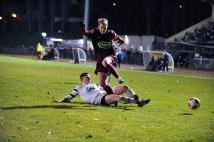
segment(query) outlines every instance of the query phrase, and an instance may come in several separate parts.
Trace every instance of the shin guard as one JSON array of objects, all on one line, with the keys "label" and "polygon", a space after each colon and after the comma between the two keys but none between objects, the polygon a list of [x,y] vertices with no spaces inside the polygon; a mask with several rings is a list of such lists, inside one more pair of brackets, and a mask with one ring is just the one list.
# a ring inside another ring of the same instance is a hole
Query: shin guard
[{"label": "shin guard", "polygon": [[134,98],[135,93],[132,89],[128,88],[126,92],[127,96],[131,98]]},{"label": "shin guard", "polygon": [[122,96],[120,96],[119,102],[123,104],[127,104],[134,103],[134,99],[133,98],[129,98]]}]

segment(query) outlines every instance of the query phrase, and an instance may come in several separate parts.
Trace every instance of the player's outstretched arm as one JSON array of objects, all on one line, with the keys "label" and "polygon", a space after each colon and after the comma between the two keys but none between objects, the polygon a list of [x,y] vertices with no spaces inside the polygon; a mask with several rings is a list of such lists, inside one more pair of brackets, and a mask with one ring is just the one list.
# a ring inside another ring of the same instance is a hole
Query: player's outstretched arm
[{"label": "player's outstretched arm", "polygon": [[80,24],[81,30],[83,35],[88,36],[86,35],[90,32],[87,30],[86,30],[84,21],[81,21]]},{"label": "player's outstretched arm", "polygon": [[85,24],[84,21],[81,21],[80,23],[80,27],[83,28],[85,28]]},{"label": "player's outstretched arm", "polygon": [[66,97],[60,100],[54,100],[54,102],[59,102],[57,103],[66,102],[71,102],[67,100]]},{"label": "player's outstretched arm", "polygon": [[[74,89],[73,93],[73,94],[72,94],[72,93],[64,97],[63,99],[59,100],[54,100],[54,102],[69,102],[79,94],[76,93],[75,92],[76,92]],[[72,95],[74,94],[74,92],[75,94],[76,95]]]},{"label": "player's outstretched arm", "polygon": [[121,37],[117,36],[117,37],[113,39],[113,41],[117,41],[119,44],[119,46],[124,43],[124,41]]}]

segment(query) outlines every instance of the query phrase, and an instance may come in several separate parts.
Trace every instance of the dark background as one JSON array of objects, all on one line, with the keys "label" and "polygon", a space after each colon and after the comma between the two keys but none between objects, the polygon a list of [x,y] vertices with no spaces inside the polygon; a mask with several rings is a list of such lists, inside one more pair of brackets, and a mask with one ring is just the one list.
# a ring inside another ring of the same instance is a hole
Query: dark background
[{"label": "dark background", "polygon": [[[102,17],[109,19],[109,29],[115,30],[117,34],[122,35],[122,34],[131,35],[153,35],[167,38],[211,16],[212,9],[210,4],[197,0],[90,0],[89,21],[89,30],[97,25],[97,20]],[[32,36],[37,40],[42,41],[41,32],[46,32],[48,36],[61,37],[69,39],[83,38],[80,30],[79,23],[84,17],[84,7],[85,0],[0,0],[0,15],[3,19],[0,22],[0,31],[1,33],[0,38],[2,45],[12,45],[12,42],[7,41],[11,36],[15,39],[20,38],[19,42],[28,42],[21,38],[22,36],[27,39]],[[14,18],[10,15],[14,12],[18,18]],[[18,41],[14,40],[15,44],[19,44]],[[29,39],[31,43],[34,39]],[[112,5],[116,2],[116,6]]]}]

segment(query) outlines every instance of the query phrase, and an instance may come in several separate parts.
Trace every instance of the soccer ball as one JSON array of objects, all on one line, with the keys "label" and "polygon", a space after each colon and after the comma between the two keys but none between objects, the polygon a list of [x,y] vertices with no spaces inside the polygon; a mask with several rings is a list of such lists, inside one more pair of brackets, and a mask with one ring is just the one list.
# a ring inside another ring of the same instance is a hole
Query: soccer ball
[{"label": "soccer ball", "polygon": [[193,97],[189,99],[188,102],[188,107],[193,110],[197,110],[200,106],[200,100],[198,98],[194,97]]}]

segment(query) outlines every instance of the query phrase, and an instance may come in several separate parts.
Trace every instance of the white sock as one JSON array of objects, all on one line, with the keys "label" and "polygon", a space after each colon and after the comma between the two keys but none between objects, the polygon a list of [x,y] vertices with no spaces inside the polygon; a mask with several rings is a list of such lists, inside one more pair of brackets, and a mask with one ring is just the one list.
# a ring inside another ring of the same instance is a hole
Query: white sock
[{"label": "white sock", "polygon": [[111,75],[108,75],[105,81],[107,85],[108,84],[109,84],[111,79]]},{"label": "white sock", "polygon": [[131,98],[134,98],[135,93],[132,89],[128,88],[128,90],[126,92],[127,96]]},{"label": "white sock", "polygon": [[129,98],[122,96],[120,96],[119,102],[123,104],[127,104],[134,103],[134,99],[133,98]]}]

